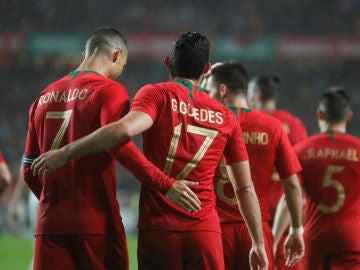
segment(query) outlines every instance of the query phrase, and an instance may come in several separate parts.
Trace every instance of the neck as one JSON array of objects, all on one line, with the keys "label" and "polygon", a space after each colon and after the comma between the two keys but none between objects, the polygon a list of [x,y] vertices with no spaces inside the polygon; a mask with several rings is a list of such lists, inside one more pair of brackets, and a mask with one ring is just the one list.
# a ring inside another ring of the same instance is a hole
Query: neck
[{"label": "neck", "polygon": [[102,58],[98,57],[90,57],[83,60],[83,61],[76,70],[81,71],[89,70],[94,71],[106,77],[109,75],[106,66],[107,66]]},{"label": "neck", "polygon": [[245,108],[249,108],[246,97],[241,96],[237,96],[235,97],[227,97],[225,101],[226,105],[231,106]]},{"label": "neck", "polygon": [[269,100],[269,101],[264,102],[262,108],[264,110],[267,112],[271,113],[272,111],[276,110],[276,104],[273,100]]},{"label": "neck", "polygon": [[346,123],[342,123],[330,124],[323,121],[319,121],[319,124],[320,130],[322,133],[328,131],[336,131],[342,133],[346,133]]},{"label": "neck", "polygon": [[195,86],[200,86],[201,80],[201,78],[198,79],[198,80],[186,78],[179,76],[177,76],[172,79],[174,80],[181,80],[189,82],[192,84],[197,85]]}]

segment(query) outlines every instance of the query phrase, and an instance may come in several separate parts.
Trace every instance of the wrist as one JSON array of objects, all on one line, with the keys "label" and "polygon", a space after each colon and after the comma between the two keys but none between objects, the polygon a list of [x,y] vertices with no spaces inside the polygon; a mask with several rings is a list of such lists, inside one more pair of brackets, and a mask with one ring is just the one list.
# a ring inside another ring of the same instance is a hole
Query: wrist
[{"label": "wrist", "polygon": [[304,230],[303,226],[297,227],[295,228],[291,226],[290,229],[290,230],[289,234],[292,235],[298,236],[302,236],[304,232]]}]

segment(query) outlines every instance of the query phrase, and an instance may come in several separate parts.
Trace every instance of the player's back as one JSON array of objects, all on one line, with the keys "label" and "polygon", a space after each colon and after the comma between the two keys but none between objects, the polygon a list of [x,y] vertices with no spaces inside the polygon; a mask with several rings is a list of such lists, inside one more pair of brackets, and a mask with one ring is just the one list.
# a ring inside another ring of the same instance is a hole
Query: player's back
[{"label": "player's back", "polygon": [[[81,72],[75,71],[48,86],[39,96],[34,103],[30,112],[31,122],[36,132],[40,153],[63,146],[88,134],[110,121],[118,120],[128,109],[128,96],[126,90],[119,84],[95,72]],[[101,153],[71,161],[62,168],[54,172],[45,180],[42,194],[40,201],[39,217],[37,227],[37,233],[55,233],[59,234],[74,233],[104,233],[106,227],[112,222],[113,217],[108,214],[119,210],[118,203],[110,198],[115,191],[115,168],[113,158],[106,152]],[[119,90],[123,99],[117,104],[124,104],[118,108],[103,108],[105,102],[115,96],[119,97]]]},{"label": "player's back", "polygon": [[[267,222],[270,218],[269,205],[269,192],[270,178],[275,164],[279,168],[280,175],[284,178],[299,171],[300,167],[295,154],[285,133],[280,122],[276,119],[263,113],[258,111],[233,107],[229,107],[236,115],[241,127],[245,144],[248,152],[252,178],[259,201],[262,213],[262,220]],[[221,221],[224,222],[243,221],[242,217],[238,215],[239,211],[236,202],[236,198],[229,179],[224,175],[219,175],[220,170],[217,170],[217,174],[215,177],[217,196],[217,206]]]},{"label": "player's back", "polygon": [[283,125],[283,127],[286,133],[287,133],[291,143],[293,145],[301,141],[306,138],[307,138],[307,132],[305,127],[303,123],[299,118],[288,112],[284,110],[276,110],[271,113],[271,117],[272,116],[278,119]]},{"label": "player's back", "polygon": [[295,149],[298,154],[303,169],[302,174],[304,188],[306,193],[305,226],[305,239],[312,239],[325,250],[336,251],[356,248],[360,252],[360,162],[359,158],[360,148],[360,140],[350,135],[330,131],[332,132],[315,135],[295,146]]},{"label": "player's back", "polygon": [[220,231],[218,218],[215,209],[215,198],[212,179],[216,168],[222,156],[224,150],[230,162],[247,160],[246,150],[241,138],[241,131],[232,112],[226,109],[224,105],[210,98],[205,92],[186,81],[175,81],[146,86],[138,92],[132,105],[132,110],[142,110],[149,114],[154,120],[154,125],[143,134],[144,142],[144,152],[146,156],[167,174],[177,178],[198,181],[199,185],[192,188],[196,193],[202,203],[202,209],[196,213],[189,213],[165,201],[161,194],[142,187],[140,214],[140,227],[145,227],[151,223],[154,228],[170,230],[213,230]]}]

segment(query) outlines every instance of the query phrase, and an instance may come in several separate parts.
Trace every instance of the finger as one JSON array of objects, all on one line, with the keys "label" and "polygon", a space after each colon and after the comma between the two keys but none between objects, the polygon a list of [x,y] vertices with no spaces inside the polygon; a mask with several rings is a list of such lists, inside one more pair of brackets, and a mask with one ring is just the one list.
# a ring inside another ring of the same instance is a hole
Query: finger
[{"label": "finger", "polygon": [[195,204],[199,207],[199,211],[200,209],[201,201],[200,200],[197,196],[190,188],[186,188],[186,191],[189,197],[197,203]]},{"label": "finger", "polygon": [[199,185],[199,182],[196,182],[185,180],[182,181],[188,186],[194,186]]},{"label": "finger", "polygon": [[197,201],[190,197],[190,196],[187,192],[183,194],[180,199],[181,203],[184,205],[185,209],[186,209],[191,212],[196,212],[200,209],[200,205],[197,202]]},{"label": "finger", "polygon": [[39,169],[43,166],[44,162],[42,158],[41,160],[35,161],[33,163],[31,167],[33,171],[33,176],[35,176],[39,174]]},{"label": "finger", "polygon": [[41,154],[40,156],[35,159],[34,160],[31,166],[32,171],[36,165],[43,160],[43,158]]}]

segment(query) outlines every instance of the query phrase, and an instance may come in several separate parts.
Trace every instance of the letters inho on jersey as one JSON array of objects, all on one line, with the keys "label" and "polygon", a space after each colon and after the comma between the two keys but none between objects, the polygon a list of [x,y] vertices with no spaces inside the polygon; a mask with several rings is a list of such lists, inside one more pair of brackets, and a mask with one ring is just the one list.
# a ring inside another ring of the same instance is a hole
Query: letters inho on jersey
[{"label": "letters inho on jersey", "polygon": [[358,154],[356,149],[350,149],[352,148],[346,149],[326,148],[314,149],[316,148],[309,148],[307,152],[307,155],[309,159],[325,159],[342,160],[355,161],[359,161],[359,159]]},{"label": "letters inho on jersey", "polygon": [[38,106],[40,106],[47,103],[51,103],[53,102],[57,103],[66,102],[70,102],[77,99],[79,100],[83,100],[87,97],[88,91],[87,89],[81,89],[74,88],[76,89],[69,89],[64,91],[60,91],[60,90],[48,92],[45,94],[41,95],[39,99]]},{"label": "letters inho on jersey", "polygon": [[269,138],[268,133],[264,132],[247,132],[243,131],[243,137],[245,144],[262,145],[267,145],[269,141]]},{"label": "letters inho on jersey", "polygon": [[215,124],[219,124],[219,125],[223,123],[223,117],[221,112],[217,112],[210,110],[195,108],[191,103],[187,103],[182,101],[179,101],[175,99],[171,99],[171,103],[172,109],[174,112],[183,114],[193,118],[200,121]]}]

